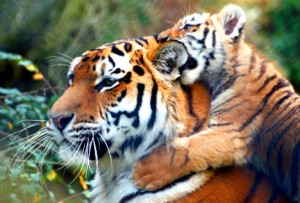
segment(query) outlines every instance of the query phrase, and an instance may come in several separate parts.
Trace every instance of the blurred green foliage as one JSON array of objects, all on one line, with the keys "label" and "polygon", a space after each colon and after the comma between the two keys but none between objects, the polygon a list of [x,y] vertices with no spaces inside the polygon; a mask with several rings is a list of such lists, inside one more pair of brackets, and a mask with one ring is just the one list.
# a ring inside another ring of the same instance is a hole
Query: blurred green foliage
[{"label": "blurred green foliage", "polygon": [[274,54],[273,58],[277,60],[283,67],[286,71],[288,77],[293,84],[297,90],[300,90],[300,41],[299,33],[300,29],[300,1],[290,0],[279,0],[279,4],[268,11],[267,16],[269,18],[265,25],[265,31],[264,35],[266,36],[270,43]]},{"label": "blurred green foliage", "polygon": [[[74,0],[70,1],[64,0],[24,0],[20,1],[16,0],[2,0],[0,11],[0,28],[1,32],[0,45],[0,50],[17,53],[35,62],[44,74],[55,84],[60,85],[65,84],[64,80],[67,70],[68,63],[64,63],[58,60],[49,60],[47,57],[63,53],[73,58],[87,50],[94,48],[106,42],[121,38],[125,38],[157,32],[154,26],[147,27],[155,21],[159,22],[158,16],[156,12],[156,1],[142,1],[130,0],[122,1],[118,0],[102,1],[95,1],[89,0],[85,1],[79,0]],[[62,64],[65,68],[59,68]]]},{"label": "blurred green foliage", "polygon": [[[46,137],[44,129],[45,123],[48,117],[48,112],[53,103],[58,99],[58,95],[47,96],[39,93],[39,91],[27,93],[22,93],[16,88],[0,88],[0,149],[0,202],[32,203],[43,202],[56,202],[60,200],[67,200],[83,202],[87,202],[87,198],[90,194],[87,190],[87,185],[90,183],[84,179],[86,174],[82,173],[78,175],[79,179],[76,179],[71,185],[65,182],[66,177],[74,179],[76,178],[64,170],[59,170],[62,166],[57,154],[57,149],[54,145],[49,148],[49,138]],[[13,61],[28,71],[38,72],[38,68],[30,61],[17,54],[0,52],[0,60],[8,60]],[[39,139],[31,139],[36,136]]]}]

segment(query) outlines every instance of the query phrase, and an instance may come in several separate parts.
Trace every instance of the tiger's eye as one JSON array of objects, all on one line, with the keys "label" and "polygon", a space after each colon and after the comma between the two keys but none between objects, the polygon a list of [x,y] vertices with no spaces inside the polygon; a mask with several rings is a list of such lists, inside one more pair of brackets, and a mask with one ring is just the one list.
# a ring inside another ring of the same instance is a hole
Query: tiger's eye
[{"label": "tiger's eye", "polygon": [[103,83],[104,85],[109,86],[115,83],[116,81],[116,79],[112,78],[107,78],[105,79],[104,79]]}]

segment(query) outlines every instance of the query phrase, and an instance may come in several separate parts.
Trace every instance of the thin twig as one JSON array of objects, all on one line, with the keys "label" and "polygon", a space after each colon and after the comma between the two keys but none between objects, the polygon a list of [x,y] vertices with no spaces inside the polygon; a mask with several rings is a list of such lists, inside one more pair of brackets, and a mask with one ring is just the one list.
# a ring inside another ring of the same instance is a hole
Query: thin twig
[{"label": "thin twig", "polygon": [[59,201],[57,202],[64,202],[71,199],[78,197],[82,195],[84,195],[82,191],[81,193],[77,193],[75,194],[62,199]]},{"label": "thin twig", "polygon": [[43,79],[44,82],[49,88],[54,95],[58,95],[57,94],[54,88],[50,83],[44,76]]},{"label": "thin twig", "polygon": [[0,129],[0,134],[6,136],[10,135],[10,134],[1,130]]},{"label": "thin twig", "polygon": [[0,99],[11,98],[17,97],[28,94],[32,94],[40,92],[44,92],[50,90],[53,94],[53,90],[56,95],[56,92],[54,90],[56,89],[58,91],[64,91],[65,89],[66,88],[58,87],[48,87],[46,88],[38,88],[40,89],[30,91],[17,94],[13,95],[0,96]]}]

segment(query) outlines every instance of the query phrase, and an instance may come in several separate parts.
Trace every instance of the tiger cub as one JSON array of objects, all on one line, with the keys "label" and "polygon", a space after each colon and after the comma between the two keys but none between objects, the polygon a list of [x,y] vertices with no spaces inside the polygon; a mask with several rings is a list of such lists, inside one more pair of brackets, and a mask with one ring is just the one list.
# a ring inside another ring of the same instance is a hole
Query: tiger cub
[{"label": "tiger cub", "polygon": [[187,64],[179,68],[165,71],[167,75],[175,72],[180,74],[180,82],[185,85],[191,85],[196,81],[200,81],[207,85],[211,93],[210,119],[206,129],[189,137],[176,138],[171,146],[176,151],[170,156],[167,150],[162,148],[155,153],[139,161],[135,168],[134,178],[139,186],[151,190],[155,190],[176,179],[192,172],[204,171],[209,168],[217,168],[235,164],[239,165],[247,163],[254,166],[258,170],[267,175],[284,190],[291,200],[300,202],[300,99],[289,82],[283,77],[273,64],[259,54],[244,42],[244,26],[246,22],[246,16],[243,10],[235,5],[227,5],[218,14],[196,13],[181,19],[173,27],[161,33],[159,37],[172,43],[180,42],[186,49],[190,58]]}]

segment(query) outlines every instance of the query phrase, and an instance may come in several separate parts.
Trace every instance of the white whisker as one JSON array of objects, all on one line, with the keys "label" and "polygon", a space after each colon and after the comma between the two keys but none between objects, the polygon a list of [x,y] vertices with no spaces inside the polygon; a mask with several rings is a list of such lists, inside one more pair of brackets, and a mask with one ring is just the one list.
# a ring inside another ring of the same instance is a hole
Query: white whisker
[{"label": "white whisker", "polygon": [[[108,151],[109,159],[110,157],[111,169],[111,175],[113,175],[114,168],[113,165],[112,157],[108,146],[106,142],[102,136],[101,134],[98,134],[103,141]],[[99,142],[98,139],[97,141]],[[99,145],[100,147],[100,142]]]},{"label": "white whisker", "polygon": [[72,62],[73,58],[63,53],[58,53],[61,55],[71,60]]}]

